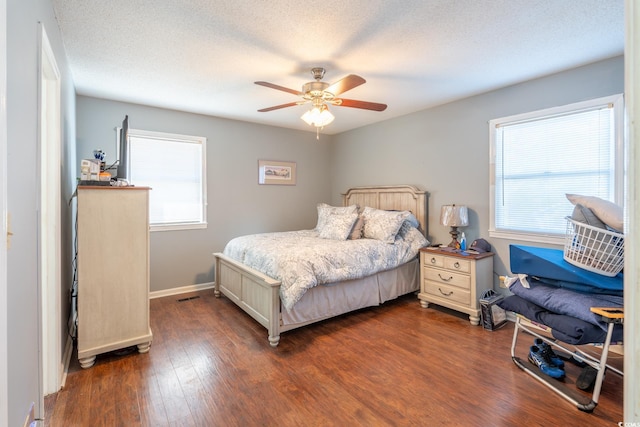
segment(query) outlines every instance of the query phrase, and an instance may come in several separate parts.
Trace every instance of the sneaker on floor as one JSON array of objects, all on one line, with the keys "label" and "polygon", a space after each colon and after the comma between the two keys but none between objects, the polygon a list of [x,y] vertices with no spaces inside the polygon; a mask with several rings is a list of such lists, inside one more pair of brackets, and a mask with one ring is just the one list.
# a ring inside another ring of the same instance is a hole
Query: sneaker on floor
[{"label": "sneaker on floor", "polygon": [[528,359],[531,363],[539,367],[540,370],[545,374],[553,378],[557,379],[561,379],[565,377],[565,371],[562,369],[552,365],[545,357],[542,350],[538,347],[534,345],[530,347]]},{"label": "sneaker on floor", "polygon": [[540,338],[536,338],[534,341],[534,345],[538,347],[542,352],[547,361],[553,365],[559,368],[564,368],[564,361],[552,350],[551,346]]},{"label": "sneaker on floor", "polygon": [[576,387],[581,390],[589,391],[593,388],[598,372],[596,369],[588,365],[583,368],[583,369],[578,377],[576,381]]}]

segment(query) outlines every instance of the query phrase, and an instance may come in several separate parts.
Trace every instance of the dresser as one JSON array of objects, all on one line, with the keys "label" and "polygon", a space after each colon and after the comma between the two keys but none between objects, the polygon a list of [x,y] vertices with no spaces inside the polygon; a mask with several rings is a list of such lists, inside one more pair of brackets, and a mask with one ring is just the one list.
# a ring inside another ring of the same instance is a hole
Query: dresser
[{"label": "dresser", "polygon": [[149,187],[108,187],[78,186],[77,231],[77,274],[78,280],[77,303],[78,320],[77,335],[78,357],[82,368],[89,368],[94,364],[96,355],[136,345],[140,353],[148,353],[152,338],[149,316]]},{"label": "dresser", "polygon": [[480,307],[479,300],[485,291],[493,288],[493,253],[473,254],[465,255],[440,249],[424,248],[420,250],[420,292],[418,296],[422,308],[427,308],[431,302],[469,315],[471,325],[478,325],[480,321]]}]

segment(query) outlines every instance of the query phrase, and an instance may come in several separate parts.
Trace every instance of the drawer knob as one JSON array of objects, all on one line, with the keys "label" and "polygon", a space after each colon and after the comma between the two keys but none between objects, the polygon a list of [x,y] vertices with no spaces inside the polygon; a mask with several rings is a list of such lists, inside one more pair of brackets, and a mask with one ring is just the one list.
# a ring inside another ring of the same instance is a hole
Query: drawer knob
[{"label": "drawer knob", "polygon": [[454,278],[451,276],[448,278],[442,277],[442,276],[439,272],[438,274],[439,278],[444,281],[447,282],[448,282]]},{"label": "drawer knob", "polygon": [[459,262],[456,261],[454,264],[454,266],[456,269],[460,268],[460,266]]},{"label": "drawer knob", "polygon": [[441,288],[438,288],[440,292],[443,296],[447,296],[447,297],[452,295],[453,293],[453,291],[448,292],[448,293],[443,292]]},{"label": "drawer knob", "polygon": [[436,260],[433,256],[430,261],[433,265],[434,264],[436,263]]}]

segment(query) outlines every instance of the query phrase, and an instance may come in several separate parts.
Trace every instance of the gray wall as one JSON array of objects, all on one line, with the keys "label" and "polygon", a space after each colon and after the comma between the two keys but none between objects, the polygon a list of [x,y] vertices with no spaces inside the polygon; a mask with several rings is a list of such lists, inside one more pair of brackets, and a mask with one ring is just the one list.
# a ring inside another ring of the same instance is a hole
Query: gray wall
[{"label": "gray wall", "polygon": [[464,229],[468,243],[479,237],[487,238],[497,253],[493,265],[498,276],[509,273],[508,245],[512,243],[529,244],[489,238],[489,134],[488,121],[492,119],[624,92],[624,57],[617,57],[608,60],[461,100],[341,134],[335,136],[332,160],[332,193],[334,204],[340,201],[335,195],[342,189],[353,185],[409,183],[429,191],[429,237],[432,242],[447,244],[450,240],[449,229],[439,224],[440,207],[444,204],[466,204],[470,210],[470,226]]},{"label": "gray wall", "polygon": [[[298,131],[169,110],[79,96],[77,100],[77,157],[76,174],[79,174],[79,159],[92,158],[93,149],[101,149],[107,153],[106,163],[115,161],[115,127],[121,124],[125,114],[129,115],[130,128],[207,137],[207,170],[208,226],[206,230],[157,231],[151,232],[151,291],[159,291],[214,281],[212,252],[221,251],[228,240],[241,234],[311,228],[315,227],[317,216],[317,202],[329,202],[331,198],[330,167],[330,148],[332,137],[324,134],[318,142],[315,133]],[[258,180],[258,159],[290,161],[297,162],[297,186],[258,185]]]},{"label": "gray wall", "polygon": [[[209,227],[205,230],[153,232],[151,238],[151,290],[158,291],[213,281],[212,252],[221,250],[226,242],[234,236],[257,232],[312,228],[316,220],[315,206],[318,202],[341,203],[340,194],[350,187],[364,185],[413,184],[428,191],[429,239],[436,243],[449,243],[449,230],[439,224],[440,205],[454,203],[467,205],[470,210],[470,226],[464,229],[469,243],[479,236],[489,240],[497,254],[494,264],[496,275],[509,274],[508,244],[515,242],[489,238],[489,120],[496,118],[623,92],[623,56],[608,60],[454,102],[333,136],[323,135],[318,142],[313,133],[297,131],[79,96],[77,100],[77,159],[91,157],[95,148],[107,151],[107,163],[112,160],[115,149],[115,128],[127,113],[133,128],[207,137]],[[297,187],[263,186],[257,185],[257,160],[264,159],[296,161],[298,168],[298,183]],[[178,257],[175,248],[180,248]]]},{"label": "gray wall", "polygon": [[[38,23],[42,22],[49,37],[62,78],[62,90],[63,162],[61,168],[63,219],[63,265],[62,301],[67,302],[70,287],[71,243],[71,214],[66,202],[73,191],[72,178],[67,168],[68,163],[75,163],[75,93],[59,32],[50,0],[8,0],[7,7],[7,143],[8,159],[7,199],[13,233],[7,259],[8,305],[6,312],[8,323],[8,357],[7,362],[9,394],[8,426],[23,425],[32,402],[40,403],[38,379],[39,360],[38,347],[39,312],[38,301],[38,201],[39,187],[37,182],[38,134],[38,61],[40,45]],[[68,304],[63,304],[61,316],[62,345],[66,340]]]}]

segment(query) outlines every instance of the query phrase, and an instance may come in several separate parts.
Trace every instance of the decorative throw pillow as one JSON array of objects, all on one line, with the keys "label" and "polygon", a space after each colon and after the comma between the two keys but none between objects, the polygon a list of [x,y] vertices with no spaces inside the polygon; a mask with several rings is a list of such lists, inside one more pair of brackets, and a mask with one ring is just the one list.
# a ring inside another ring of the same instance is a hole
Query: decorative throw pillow
[{"label": "decorative throw pillow", "polygon": [[388,243],[394,243],[397,234],[404,221],[407,219],[410,214],[408,211],[385,211],[366,206],[362,214],[364,218],[364,224],[363,237],[378,240]]},{"label": "decorative throw pillow", "polygon": [[358,218],[358,214],[356,213],[345,214],[341,213],[332,213],[327,216],[326,221],[323,227],[319,232],[319,237],[324,239],[341,240],[346,240]]},{"label": "decorative throw pillow", "polygon": [[341,214],[349,214],[358,212],[358,206],[354,204],[346,207],[342,207],[332,206],[325,203],[319,203],[317,206],[318,217],[318,221],[315,230],[319,232],[321,231],[325,224],[329,215],[334,213]]},{"label": "decorative throw pillow", "polygon": [[609,201],[593,196],[586,196],[571,194],[566,194],[567,198],[573,205],[580,204],[592,210],[595,215],[604,223],[617,231],[622,232],[624,229],[623,208]]},{"label": "decorative throw pillow", "polygon": [[349,240],[356,240],[362,238],[363,231],[364,225],[364,218],[360,215],[359,215],[348,237]]}]

